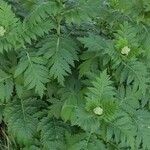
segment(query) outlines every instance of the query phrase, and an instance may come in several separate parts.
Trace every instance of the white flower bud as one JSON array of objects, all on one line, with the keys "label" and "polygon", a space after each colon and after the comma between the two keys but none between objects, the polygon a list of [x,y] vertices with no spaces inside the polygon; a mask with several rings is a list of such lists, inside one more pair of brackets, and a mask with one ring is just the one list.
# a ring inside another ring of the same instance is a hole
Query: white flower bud
[{"label": "white flower bud", "polygon": [[0,37],[4,36],[4,35],[6,31],[3,26],[0,26]]},{"label": "white flower bud", "polygon": [[103,109],[101,107],[97,107],[93,109],[93,112],[97,115],[102,115],[103,113]]},{"label": "white flower bud", "polygon": [[128,55],[128,53],[129,53],[131,49],[127,46],[126,46],[122,48],[121,53],[121,54]]}]

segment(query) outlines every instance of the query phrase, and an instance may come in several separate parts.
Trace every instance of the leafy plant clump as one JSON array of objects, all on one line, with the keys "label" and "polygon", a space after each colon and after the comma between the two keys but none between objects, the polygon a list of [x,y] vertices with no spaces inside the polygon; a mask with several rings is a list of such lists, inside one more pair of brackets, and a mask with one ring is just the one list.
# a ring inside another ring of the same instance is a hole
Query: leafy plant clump
[{"label": "leafy plant clump", "polygon": [[3,150],[150,150],[150,77],[150,0],[45,0],[0,0],[0,149]]}]

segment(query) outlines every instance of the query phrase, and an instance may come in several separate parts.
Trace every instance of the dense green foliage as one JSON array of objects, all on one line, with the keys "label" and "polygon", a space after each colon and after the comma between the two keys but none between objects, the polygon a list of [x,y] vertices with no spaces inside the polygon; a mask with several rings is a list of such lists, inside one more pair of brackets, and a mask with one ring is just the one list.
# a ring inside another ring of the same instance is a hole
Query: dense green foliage
[{"label": "dense green foliage", "polygon": [[150,0],[44,0],[0,0],[0,150],[150,150],[150,71]]}]

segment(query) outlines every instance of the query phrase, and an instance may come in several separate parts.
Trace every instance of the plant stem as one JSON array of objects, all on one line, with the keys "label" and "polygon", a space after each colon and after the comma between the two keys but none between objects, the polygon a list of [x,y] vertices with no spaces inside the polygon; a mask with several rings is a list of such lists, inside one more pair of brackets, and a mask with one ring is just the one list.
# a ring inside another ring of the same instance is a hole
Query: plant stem
[{"label": "plant stem", "polygon": [[59,17],[58,19],[57,32],[57,36],[58,36],[57,40],[56,51],[60,50],[59,49],[60,39],[61,27],[60,23],[61,25],[61,19]]}]

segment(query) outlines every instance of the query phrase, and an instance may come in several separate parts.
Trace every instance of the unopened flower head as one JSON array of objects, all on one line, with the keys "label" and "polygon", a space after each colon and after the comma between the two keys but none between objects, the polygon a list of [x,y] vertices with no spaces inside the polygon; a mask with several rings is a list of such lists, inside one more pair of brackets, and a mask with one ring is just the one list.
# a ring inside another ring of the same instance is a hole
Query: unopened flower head
[{"label": "unopened flower head", "polygon": [[6,31],[4,27],[2,26],[0,26],[0,35],[1,37],[4,36],[4,35]]},{"label": "unopened flower head", "polygon": [[127,46],[126,46],[122,48],[121,53],[121,54],[125,55],[129,55],[127,54],[129,53],[131,49]]},{"label": "unopened flower head", "polygon": [[103,109],[101,107],[97,107],[93,109],[93,112],[97,115],[102,115],[103,113]]}]

